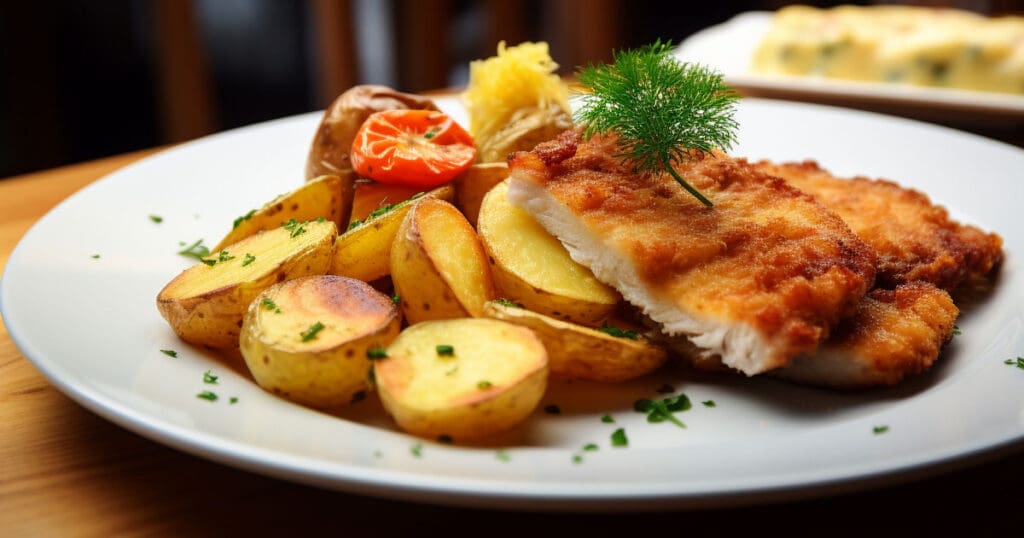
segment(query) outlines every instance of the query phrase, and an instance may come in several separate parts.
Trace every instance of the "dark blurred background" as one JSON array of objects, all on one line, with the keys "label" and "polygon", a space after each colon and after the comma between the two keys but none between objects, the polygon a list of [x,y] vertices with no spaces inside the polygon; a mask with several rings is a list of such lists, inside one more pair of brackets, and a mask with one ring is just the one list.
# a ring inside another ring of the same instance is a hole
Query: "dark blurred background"
[{"label": "dark blurred background", "polygon": [[[423,91],[461,85],[466,81],[468,60],[493,55],[497,41],[546,40],[566,74],[576,66],[609,58],[612,49],[637,46],[661,38],[677,42],[699,30],[747,10],[771,10],[792,2],[768,1],[705,2],[618,0],[231,0],[44,0],[0,3],[0,178],[55,166],[191,139],[208,133],[323,108],[339,93],[355,83],[380,83],[408,91]],[[1021,0],[970,0],[953,2],[895,2],[954,6],[990,14],[1024,11]],[[863,2],[801,2],[821,6]]]}]

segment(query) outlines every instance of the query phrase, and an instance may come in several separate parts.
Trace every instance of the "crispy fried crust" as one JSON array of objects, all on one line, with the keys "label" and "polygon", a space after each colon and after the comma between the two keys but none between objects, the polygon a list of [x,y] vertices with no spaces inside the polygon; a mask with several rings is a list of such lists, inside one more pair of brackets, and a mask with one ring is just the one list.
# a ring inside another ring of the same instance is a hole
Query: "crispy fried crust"
[{"label": "crispy fried crust", "polygon": [[[750,375],[781,366],[798,353],[813,351],[841,318],[852,313],[873,282],[875,258],[870,248],[855,236],[841,220],[808,195],[742,161],[719,155],[695,159],[678,167],[679,173],[714,202],[714,208],[705,208],[665,174],[635,173],[616,157],[615,140],[605,136],[582,142],[577,132],[570,131],[530,152],[519,152],[510,159],[513,181],[540,186],[577,219],[605,252],[589,254],[593,257],[613,257],[604,264],[589,264],[597,277],[614,286],[671,334],[686,334],[700,346],[723,355],[724,362]],[[521,190],[519,202],[567,245],[576,258],[579,249],[530,209]],[[628,287],[622,280],[623,264],[636,273],[639,292]],[[743,343],[745,358],[735,356],[737,343]]]},{"label": "crispy fried crust", "polygon": [[833,337],[814,353],[797,357],[787,366],[772,373],[777,376],[797,382],[847,389],[896,384],[908,375],[920,373],[929,368],[937,358],[943,346],[952,337],[954,325],[959,312],[948,293],[924,281],[900,285],[893,290],[874,289],[860,304],[856,314],[840,323]]},{"label": "crispy fried crust", "polygon": [[952,221],[943,207],[932,204],[926,195],[885,180],[874,180],[862,177],[843,179],[835,177],[812,161],[778,164],[762,161],[755,165],[758,170],[784,178],[791,185],[812,195],[839,215],[859,237],[872,247],[878,255],[877,284],[882,287],[891,288],[905,282],[928,281],[945,290],[951,290],[966,280],[987,274],[1000,261],[1002,241],[998,235]]}]

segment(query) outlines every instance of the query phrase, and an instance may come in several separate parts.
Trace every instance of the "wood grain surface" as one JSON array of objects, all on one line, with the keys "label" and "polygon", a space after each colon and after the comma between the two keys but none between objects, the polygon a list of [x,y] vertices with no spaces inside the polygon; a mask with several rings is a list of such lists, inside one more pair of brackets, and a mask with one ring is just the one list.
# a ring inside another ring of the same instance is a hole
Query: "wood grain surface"
[{"label": "wood grain surface", "polygon": [[[777,529],[788,534],[837,536],[947,533],[955,529],[969,530],[972,536],[1008,536],[1019,532],[1024,464],[1019,448],[988,455],[985,461],[899,485],[792,502],[738,508],[633,514],[518,513],[432,506],[378,499],[316,489],[260,476],[187,455],[124,430],[91,413],[59,392],[23,357],[0,324],[0,536],[224,536],[322,532],[343,536],[402,536],[489,534],[500,536],[568,533],[601,536],[632,536],[644,533],[726,536]],[[17,241],[34,222],[67,196],[103,175],[151,153],[145,151],[0,181],[0,269],[4,266]]]}]

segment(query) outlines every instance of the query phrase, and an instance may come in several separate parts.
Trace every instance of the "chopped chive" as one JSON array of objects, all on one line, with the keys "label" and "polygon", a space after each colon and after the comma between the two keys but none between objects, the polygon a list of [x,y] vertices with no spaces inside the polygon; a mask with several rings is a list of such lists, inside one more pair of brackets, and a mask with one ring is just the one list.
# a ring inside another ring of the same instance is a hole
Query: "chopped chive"
[{"label": "chopped chive", "polygon": [[164,354],[173,358],[176,358],[178,355],[176,351],[174,350],[165,349],[161,349],[160,352]]},{"label": "chopped chive", "polygon": [[493,301],[498,304],[506,307],[523,308],[523,305],[521,304],[506,298],[498,298]]},{"label": "chopped chive", "polygon": [[348,231],[352,230],[363,224],[363,221],[358,219],[353,221],[348,225],[347,230]]},{"label": "chopped chive", "polygon": [[217,400],[218,396],[214,393],[210,391],[204,391],[198,394],[197,393],[197,398],[203,399],[212,402]]},{"label": "chopped chive", "polygon": [[477,388],[483,390],[484,390],[488,389],[492,387],[492,383],[490,381],[486,380],[482,380],[477,383]]},{"label": "chopped chive", "polygon": [[601,422],[604,423],[615,423],[615,421],[613,417],[609,415],[605,415],[601,417]]},{"label": "chopped chive", "polygon": [[203,375],[203,382],[207,384],[218,384],[219,376],[212,374],[210,370],[207,370]]},{"label": "chopped chive", "polygon": [[209,250],[206,246],[202,245],[203,239],[200,239],[180,251],[177,252],[177,254],[188,257],[191,257],[201,261],[210,254]]},{"label": "chopped chive", "polygon": [[438,134],[433,131],[429,131],[423,135],[427,140],[431,139]]},{"label": "chopped chive", "polygon": [[960,327],[954,324],[952,334],[955,336],[960,336],[962,333]]},{"label": "chopped chive", "polygon": [[233,396],[229,398],[229,403],[231,404],[235,404],[238,402],[238,398]]},{"label": "chopped chive", "polygon": [[100,259],[100,255],[99,254],[95,254],[90,257],[93,259]]},{"label": "chopped chive", "polygon": [[440,356],[454,356],[454,347],[451,345],[444,344],[440,344],[436,346],[436,353]]},{"label": "chopped chive", "polygon": [[149,215],[149,218],[152,222],[160,224],[163,220],[162,216],[156,215]]},{"label": "chopped chive", "polygon": [[623,338],[634,340],[638,340],[639,336],[636,331],[629,329],[622,329],[618,327],[607,325],[605,326],[595,329],[614,337]]},{"label": "chopped chive", "polygon": [[242,267],[246,266],[250,264],[256,260],[256,257],[250,254],[251,253],[246,253],[244,258],[242,262]]},{"label": "chopped chive", "polygon": [[500,449],[496,451],[495,456],[499,461],[506,462],[510,462],[511,458],[510,454],[505,450]]},{"label": "chopped chive", "polygon": [[235,257],[231,255],[228,251],[224,250],[222,250],[218,255],[217,261],[220,262],[225,262],[235,258]]},{"label": "chopped chive", "polygon": [[571,460],[573,464],[579,464],[583,462],[583,458],[582,455],[578,454],[574,454]]},{"label": "chopped chive", "polygon": [[712,400],[707,400],[702,402],[702,404],[706,407],[716,407],[716,403]]},{"label": "chopped chive", "polygon": [[391,300],[394,305],[400,305],[401,299],[400,295],[398,293],[394,293],[391,297]]},{"label": "chopped chive", "polygon": [[272,310],[279,314],[281,310],[272,299],[268,298],[264,298],[262,301],[262,305],[268,310]]},{"label": "chopped chive", "polygon": [[599,450],[599,446],[595,443],[588,443],[588,444],[583,445],[582,450],[586,452]]},{"label": "chopped chive", "polygon": [[879,434],[883,434],[888,432],[889,428],[887,425],[879,425],[881,426],[877,426],[873,427],[873,433],[877,435]]},{"label": "chopped chive", "polygon": [[310,326],[307,330],[300,333],[303,342],[307,342],[315,338],[320,331],[326,327],[319,321],[318,321]]},{"label": "chopped chive", "polygon": [[624,447],[628,446],[628,439],[623,428],[618,428],[612,433],[610,437],[612,446],[617,447]]},{"label": "chopped chive", "polygon": [[371,348],[366,351],[366,357],[371,360],[376,360],[388,358],[388,354],[384,348]]},{"label": "chopped chive", "polygon": [[423,444],[421,443],[415,443],[410,449],[411,454],[415,457],[419,458],[422,456]]}]

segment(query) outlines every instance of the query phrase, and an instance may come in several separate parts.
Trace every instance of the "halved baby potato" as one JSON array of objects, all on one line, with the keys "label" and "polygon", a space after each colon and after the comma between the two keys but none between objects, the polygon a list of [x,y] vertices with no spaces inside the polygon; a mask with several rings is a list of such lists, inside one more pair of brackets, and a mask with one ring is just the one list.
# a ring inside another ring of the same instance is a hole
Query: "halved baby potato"
[{"label": "halved baby potato", "polygon": [[[343,233],[337,239],[330,273],[366,281],[373,281],[390,274],[390,255],[395,238],[402,221],[413,205],[422,199],[418,198],[401,201],[393,205],[378,209],[378,214],[372,215]],[[454,195],[454,188],[448,184],[427,192],[423,198],[436,198],[451,201]]]},{"label": "halved baby potato", "polygon": [[489,191],[508,177],[509,172],[507,163],[480,163],[474,164],[461,174],[452,180],[456,194],[456,204],[473,226],[477,225],[478,216],[483,198]]},{"label": "halved baby potato", "polygon": [[324,175],[316,178],[289,193],[284,194],[267,203],[260,209],[251,211],[235,219],[232,229],[226,235],[212,250],[219,251],[227,246],[237,242],[262,230],[269,230],[279,227],[288,220],[309,221],[322,217],[333,222],[340,228],[343,224],[347,224],[352,202],[352,185],[335,175]]},{"label": "halved baby potato", "polygon": [[397,308],[389,298],[362,281],[331,275],[322,275],[284,281],[268,288],[251,303],[244,319],[240,340],[240,350],[257,384],[266,390],[298,403],[319,408],[335,407],[361,400],[373,387],[371,380],[372,360],[368,355],[371,350],[383,349],[395,339],[400,330],[400,316]]},{"label": "halved baby potato", "polygon": [[361,178],[356,180],[354,187],[353,208],[347,225],[352,225],[353,222],[365,220],[375,212],[379,211],[383,208],[394,205],[406,200],[423,191],[421,187],[412,187],[403,185],[383,183]]},{"label": "halved baby potato", "polygon": [[629,332],[621,336],[613,336],[605,332],[559,320],[522,308],[491,301],[485,304],[485,314],[489,317],[523,326],[533,330],[543,343],[548,352],[550,375],[566,379],[575,379],[605,382],[620,382],[645,375],[657,369],[666,361],[667,353],[662,349],[653,345],[642,336]]},{"label": "halved baby potato", "polygon": [[375,362],[375,375],[378,391],[384,406],[402,429],[410,433],[432,439],[445,437],[455,440],[477,439],[511,428],[522,421],[534,411],[546,390],[548,370],[547,354],[541,342],[529,329],[496,319],[461,319],[423,322],[409,327],[386,349],[387,357]]},{"label": "halved baby potato", "polygon": [[573,261],[563,245],[526,212],[507,201],[508,181],[496,185],[484,198],[477,225],[477,229],[492,268],[495,282],[502,296],[524,305],[527,309],[560,319],[588,326],[598,326],[612,313],[621,298],[616,291],[598,280],[587,268]]},{"label": "halved baby potato", "polygon": [[436,199],[424,199],[410,209],[398,230],[391,252],[391,275],[405,317],[411,325],[420,321],[482,316],[484,302],[495,298],[495,290],[485,254],[476,233],[462,214],[452,204]]},{"label": "halved baby potato", "polygon": [[204,261],[182,272],[163,288],[157,296],[157,308],[181,339],[194,344],[222,348],[237,347],[243,317],[249,305],[258,294],[274,283],[305,276],[325,273],[330,266],[337,229],[332,220],[288,224],[272,230],[260,232],[213,254]]}]

